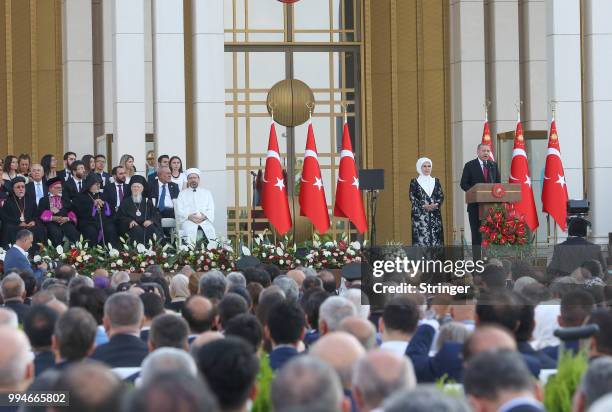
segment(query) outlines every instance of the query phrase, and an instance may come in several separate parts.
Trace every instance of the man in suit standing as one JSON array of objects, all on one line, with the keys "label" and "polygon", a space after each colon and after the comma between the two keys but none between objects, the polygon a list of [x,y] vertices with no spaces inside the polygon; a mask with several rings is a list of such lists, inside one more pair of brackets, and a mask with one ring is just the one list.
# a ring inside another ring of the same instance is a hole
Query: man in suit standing
[{"label": "man in suit standing", "polygon": [[28,259],[27,251],[29,250],[33,242],[33,233],[26,229],[17,231],[15,244],[7,251],[4,260],[4,269],[5,273],[9,273],[10,270],[19,270],[24,271],[32,275],[38,279],[42,278],[47,269],[46,263],[42,262],[40,263],[35,271],[32,270],[32,266]]},{"label": "man in suit standing", "polygon": [[106,187],[110,180],[111,175],[105,170],[106,166],[106,158],[103,154],[99,154],[95,156],[95,168],[94,172],[100,177],[101,181],[101,187],[102,189]]},{"label": "man in suit standing", "polygon": [[48,192],[48,188],[46,182],[43,181],[44,172],[43,167],[39,164],[34,164],[31,166],[31,170],[29,182],[26,185],[26,194],[31,197],[35,198],[37,207],[39,204],[40,200],[46,196]]},{"label": "man in suit standing", "polygon": [[[460,184],[461,188],[466,192],[475,185],[479,183],[501,183],[501,177],[497,163],[490,159],[491,149],[489,145],[480,143],[477,148],[477,158],[467,162],[464,166]],[[474,259],[480,259],[481,254],[480,249],[482,238],[479,230],[481,223],[479,216],[478,203],[469,203],[467,208],[471,232]]]},{"label": "man in suit standing", "polygon": [[112,169],[113,183],[108,183],[103,195],[106,202],[108,202],[114,212],[116,212],[124,198],[131,195],[130,186],[125,183],[126,177],[125,167],[121,166],[116,166]]},{"label": "man in suit standing", "polygon": [[71,169],[70,167],[74,161],[76,161],[77,155],[76,157],[76,153],[69,151],[64,154],[63,159],[64,165],[64,169],[57,172],[57,176],[63,178],[64,180],[68,180],[68,179],[71,175]]},{"label": "man in suit standing", "polygon": [[104,306],[104,314],[103,321],[104,327],[110,339],[108,343],[98,346],[90,358],[104,363],[111,368],[123,379],[139,371],[142,362],[148,353],[147,344],[140,339],[140,330],[144,317],[144,311],[141,299],[136,295],[126,292],[118,292],[108,298]]},{"label": "man in suit standing", "polygon": [[155,206],[159,209],[162,218],[175,218],[173,200],[177,198],[180,192],[180,189],[176,183],[172,182],[171,177],[171,173],[169,167],[160,167],[158,170],[156,179],[149,183],[149,193],[154,202]]},{"label": "man in suit standing", "polygon": [[77,160],[72,163],[70,167],[71,173],[70,177],[67,178],[64,186],[66,194],[70,201],[73,201],[77,194],[82,191],[85,177],[85,165],[81,160]]}]

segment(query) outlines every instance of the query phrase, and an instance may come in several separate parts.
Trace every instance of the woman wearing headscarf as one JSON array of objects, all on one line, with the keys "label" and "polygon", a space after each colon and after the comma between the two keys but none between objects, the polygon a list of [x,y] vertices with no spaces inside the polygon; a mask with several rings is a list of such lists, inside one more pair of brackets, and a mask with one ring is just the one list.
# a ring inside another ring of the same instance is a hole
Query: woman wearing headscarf
[{"label": "woman wearing headscarf", "polygon": [[442,246],[444,241],[442,220],[441,213],[441,205],[444,199],[444,195],[442,189],[439,179],[431,176],[432,167],[433,165],[431,159],[425,157],[418,159],[416,165],[416,169],[419,175],[417,178],[413,178],[410,183],[409,195],[412,203],[412,240],[414,246]]},{"label": "woman wearing headscarf", "polygon": [[190,295],[189,284],[189,279],[185,274],[179,273],[171,278],[169,287],[171,302],[169,308],[175,311],[180,313],[184,306],[185,302]]}]

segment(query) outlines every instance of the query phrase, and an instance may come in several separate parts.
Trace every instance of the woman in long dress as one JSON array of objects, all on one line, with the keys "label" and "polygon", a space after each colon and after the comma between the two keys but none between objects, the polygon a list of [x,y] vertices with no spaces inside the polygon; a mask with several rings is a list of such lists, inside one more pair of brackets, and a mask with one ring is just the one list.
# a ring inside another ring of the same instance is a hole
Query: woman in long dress
[{"label": "woman in long dress", "polygon": [[432,166],[432,161],[428,158],[424,157],[419,159],[416,164],[416,169],[419,175],[417,178],[413,178],[410,183],[409,195],[412,203],[412,240],[414,246],[442,246],[444,241],[441,208],[444,196],[439,179],[431,176]]}]

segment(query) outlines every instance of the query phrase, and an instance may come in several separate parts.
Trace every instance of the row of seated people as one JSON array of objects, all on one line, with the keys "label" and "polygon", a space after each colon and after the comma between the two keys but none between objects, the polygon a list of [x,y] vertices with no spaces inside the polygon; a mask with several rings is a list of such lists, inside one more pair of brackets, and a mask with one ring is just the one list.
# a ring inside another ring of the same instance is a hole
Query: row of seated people
[{"label": "row of seated people", "polygon": [[26,185],[25,178],[17,177],[12,180],[8,196],[0,209],[0,220],[2,225],[0,246],[4,247],[15,242],[15,235],[19,229],[28,229],[33,233],[35,243],[47,243],[47,239],[54,245],[60,245],[65,237],[72,242],[78,241],[81,237],[91,245],[101,244],[119,246],[119,235],[141,243],[150,241],[154,236],[159,239],[164,236],[161,226],[161,217],[174,217],[172,201],[178,194],[178,188],[168,189],[159,202],[158,185],[169,187],[176,184],[158,181],[148,182],[144,177],[136,175],[130,179],[129,184],[125,183],[125,173],[122,167],[117,167],[114,174],[116,178],[114,182],[104,181],[95,173],[90,173],[80,179],[56,177],[43,182],[35,177]]}]

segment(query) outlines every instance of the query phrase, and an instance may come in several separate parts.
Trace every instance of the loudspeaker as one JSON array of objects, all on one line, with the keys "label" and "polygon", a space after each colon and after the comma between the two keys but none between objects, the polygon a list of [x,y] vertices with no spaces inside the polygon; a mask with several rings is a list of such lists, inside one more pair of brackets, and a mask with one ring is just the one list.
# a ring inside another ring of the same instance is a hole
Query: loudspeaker
[{"label": "loudspeaker", "polygon": [[384,190],[384,169],[363,169],[359,171],[359,182],[360,190]]},{"label": "loudspeaker", "polygon": [[567,201],[567,213],[571,215],[582,214],[589,214],[590,204],[589,200],[585,199],[571,199]]}]

